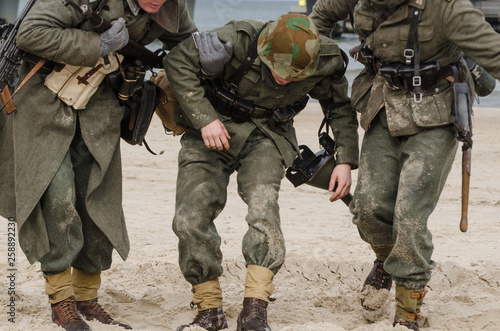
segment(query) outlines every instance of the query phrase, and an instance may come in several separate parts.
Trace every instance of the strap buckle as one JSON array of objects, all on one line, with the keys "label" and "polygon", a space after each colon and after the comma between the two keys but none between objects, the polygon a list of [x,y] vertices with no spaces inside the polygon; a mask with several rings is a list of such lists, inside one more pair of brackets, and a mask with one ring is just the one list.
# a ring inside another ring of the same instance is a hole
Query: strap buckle
[{"label": "strap buckle", "polygon": [[404,50],[405,64],[409,65],[410,64],[411,64],[412,59],[414,56],[414,50],[412,49],[406,49]]}]

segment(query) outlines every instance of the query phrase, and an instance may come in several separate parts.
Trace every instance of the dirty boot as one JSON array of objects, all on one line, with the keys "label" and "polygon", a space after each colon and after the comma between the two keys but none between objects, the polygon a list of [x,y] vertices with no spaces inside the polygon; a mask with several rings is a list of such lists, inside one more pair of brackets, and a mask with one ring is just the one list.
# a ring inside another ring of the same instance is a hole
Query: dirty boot
[{"label": "dirty boot", "polygon": [[220,306],[219,308],[211,308],[199,311],[192,323],[188,325],[182,325],[177,328],[176,331],[180,331],[191,328],[189,326],[197,326],[209,331],[215,331],[229,328],[223,310]]},{"label": "dirty boot", "polygon": [[392,276],[384,270],[383,261],[376,259],[372,268],[363,285],[360,296],[361,305],[364,309],[363,313],[365,318],[369,322],[375,322],[384,316],[388,307],[386,303],[392,286]]},{"label": "dirty boot", "polygon": [[260,299],[250,298],[244,298],[243,304],[243,308],[237,319],[237,331],[272,331],[267,323],[267,310],[268,302]]},{"label": "dirty boot", "polygon": [[423,299],[427,292],[425,289],[419,289],[415,290],[406,288],[396,284],[396,312],[393,324],[393,326],[398,325],[402,325],[412,330],[417,331],[419,330],[419,325],[425,326],[426,319],[422,317],[421,311],[421,307],[423,303]]},{"label": "dirty boot", "polygon": [[104,324],[112,325],[116,325],[122,327],[126,329],[133,329],[129,325],[119,322],[110,317],[110,316],[102,307],[98,302],[97,298],[91,300],[81,301],[76,301],[76,305],[77,309],[86,319],[90,321],[94,319]]},{"label": "dirty boot", "polygon": [[73,296],[56,303],[51,303],[52,315],[52,321],[63,328],[68,331],[86,331],[91,330],[90,326],[86,322],[82,320],[76,309],[75,300]]}]

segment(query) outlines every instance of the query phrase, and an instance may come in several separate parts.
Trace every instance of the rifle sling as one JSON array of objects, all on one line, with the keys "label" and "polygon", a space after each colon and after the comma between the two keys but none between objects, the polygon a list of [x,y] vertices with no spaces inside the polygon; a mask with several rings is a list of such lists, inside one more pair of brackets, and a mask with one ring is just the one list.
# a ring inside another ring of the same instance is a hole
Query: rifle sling
[{"label": "rifle sling", "polygon": [[253,39],[246,52],[245,57],[242,63],[235,73],[225,81],[223,83],[223,87],[235,95],[238,88],[239,83],[250,67],[258,56],[257,49],[258,38],[263,29],[272,21],[268,21],[262,26],[260,30],[252,35]]},{"label": "rifle sling", "polygon": [[0,109],[0,112],[8,104],[12,102],[12,106],[9,106],[6,110],[7,114],[11,114],[12,112],[16,110],[16,108],[13,104],[12,99],[15,95],[33,76],[45,63],[47,59],[41,58],[38,62],[31,70],[28,74],[16,89],[9,99],[8,99]]}]

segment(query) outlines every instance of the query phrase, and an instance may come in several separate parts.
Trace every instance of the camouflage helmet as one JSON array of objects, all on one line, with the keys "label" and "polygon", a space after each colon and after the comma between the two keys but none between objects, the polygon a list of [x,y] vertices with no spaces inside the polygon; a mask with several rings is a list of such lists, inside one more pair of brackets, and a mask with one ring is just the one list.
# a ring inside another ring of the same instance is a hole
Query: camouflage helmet
[{"label": "camouflage helmet", "polygon": [[263,29],[258,38],[257,51],[260,58],[270,69],[272,72],[281,78],[290,81],[298,81],[306,78],[314,74],[318,65],[319,60],[320,46],[319,32],[315,25],[311,22],[307,16],[300,14],[286,14],[281,16],[275,21]]}]

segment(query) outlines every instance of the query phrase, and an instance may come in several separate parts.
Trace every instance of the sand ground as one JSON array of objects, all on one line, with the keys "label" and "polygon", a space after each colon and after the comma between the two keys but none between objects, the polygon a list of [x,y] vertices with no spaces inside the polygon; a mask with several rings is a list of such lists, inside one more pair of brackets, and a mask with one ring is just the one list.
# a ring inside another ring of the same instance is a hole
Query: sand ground
[{"label": "sand ground", "polygon": [[[269,306],[269,323],[273,331],[408,330],[391,326],[394,302],[392,289],[387,311],[376,323],[366,323],[359,302],[359,288],[371,267],[375,256],[359,237],[347,207],[341,202],[329,203],[329,193],[306,185],[296,188],[284,178],[280,195],[282,225],[287,247],[286,262],[275,278],[276,300]],[[461,153],[457,154],[455,163],[437,207],[429,220],[435,246],[433,258],[437,264],[423,308],[431,326],[421,330],[497,330],[500,323],[500,185],[500,133],[500,109],[476,108],[475,119],[468,231],[463,233],[459,231],[461,180]],[[136,330],[174,330],[179,325],[191,321],[197,311],[188,308],[191,300],[190,285],[183,279],[177,264],[177,240],[171,229],[174,206],[179,138],[164,134],[158,119],[154,120],[147,137],[152,150],[165,152],[155,157],[141,147],[122,144],[124,189],[124,207],[131,243],[131,252],[127,261],[123,261],[115,253],[113,268],[103,273],[100,301],[116,319],[129,323]],[[0,251],[5,252],[0,260],[0,330],[62,330],[51,323],[49,304],[44,293],[44,283],[38,264],[29,265],[18,245],[17,250],[15,289],[16,323],[8,322],[9,297],[7,221],[1,220]],[[245,220],[246,206],[237,196],[234,177],[230,184],[227,206],[215,222],[223,240],[224,272],[221,282],[230,330],[236,330],[236,320],[243,299],[245,266],[241,250],[241,241],[247,227]],[[318,151],[316,133],[322,117],[318,104],[313,102],[295,120],[299,141]],[[94,330],[122,330],[118,327],[104,326],[96,322],[89,322]]]}]

